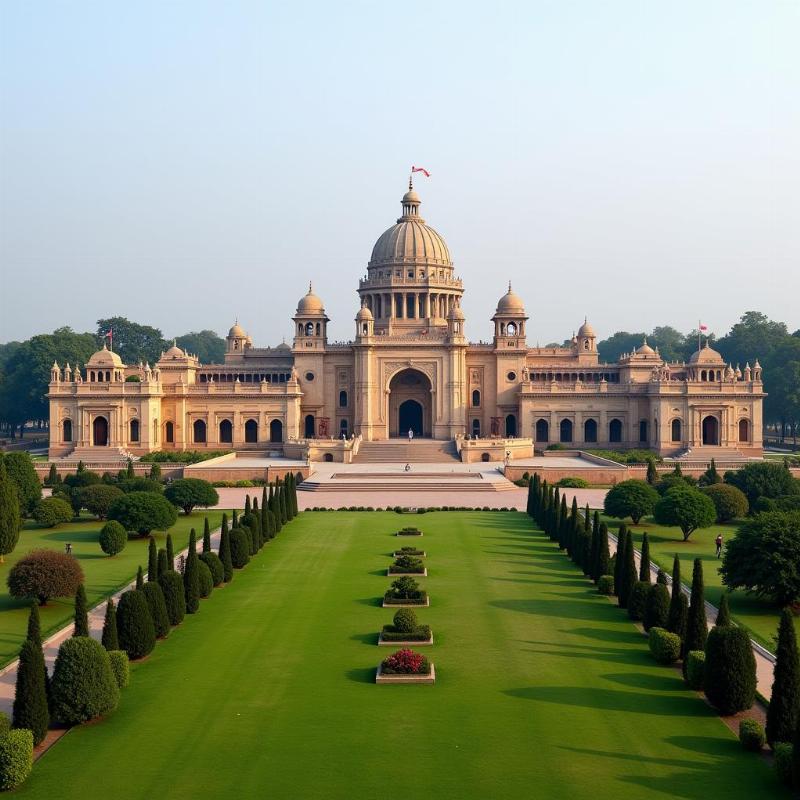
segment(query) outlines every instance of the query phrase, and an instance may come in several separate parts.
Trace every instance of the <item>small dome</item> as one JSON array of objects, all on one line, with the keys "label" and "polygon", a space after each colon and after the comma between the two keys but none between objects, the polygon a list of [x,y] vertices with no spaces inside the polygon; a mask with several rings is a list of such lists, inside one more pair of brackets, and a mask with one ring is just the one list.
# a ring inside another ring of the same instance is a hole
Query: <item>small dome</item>
[{"label": "small dome", "polygon": [[311,283],[309,283],[309,289],[306,295],[302,297],[298,303],[297,310],[297,315],[306,314],[324,314],[324,306],[322,300],[316,295],[313,292]]},{"label": "small dome", "polygon": [[93,354],[87,363],[86,367],[123,367],[124,365],[119,355],[114,352],[109,350],[104,343],[102,349]]},{"label": "small dome", "polygon": [[465,320],[465,315],[459,304],[454,304],[451,309],[449,313],[447,318],[450,320]]},{"label": "small dome", "polygon": [[176,340],[173,340],[173,345],[165,352],[164,357],[173,359],[180,358],[185,358],[186,354],[181,348],[177,346]]},{"label": "small dome", "polygon": [[420,199],[417,193],[412,188],[403,196],[402,201],[403,204],[409,204],[413,203],[420,204]]},{"label": "small dome", "polygon": [[643,343],[640,347],[636,349],[635,353],[638,355],[655,355],[656,351],[647,343],[646,336]]},{"label": "small dome", "polygon": [[374,318],[372,313],[368,307],[364,304],[359,310],[356,317],[356,321],[372,321]]},{"label": "small dome", "polygon": [[724,363],[722,356],[719,352],[710,348],[707,340],[704,347],[692,354],[689,363],[694,364],[712,364],[716,365]]},{"label": "small dome", "polygon": [[291,348],[286,342],[282,342],[282,343],[276,346],[275,349],[276,350],[284,352],[290,352]]},{"label": "small dome", "polygon": [[230,338],[246,338],[247,335],[245,331],[239,324],[237,320],[233,326],[229,329],[228,336]]},{"label": "small dome", "polygon": [[596,338],[596,334],[592,326],[588,323],[588,319],[586,317],[584,323],[580,327],[578,331],[578,337],[587,338]]},{"label": "small dome", "polygon": [[499,299],[497,306],[496,313],[501,314],[525,314],[524,304],[521,298],[513,292],[510,281],[509,283],[508,292]]}]

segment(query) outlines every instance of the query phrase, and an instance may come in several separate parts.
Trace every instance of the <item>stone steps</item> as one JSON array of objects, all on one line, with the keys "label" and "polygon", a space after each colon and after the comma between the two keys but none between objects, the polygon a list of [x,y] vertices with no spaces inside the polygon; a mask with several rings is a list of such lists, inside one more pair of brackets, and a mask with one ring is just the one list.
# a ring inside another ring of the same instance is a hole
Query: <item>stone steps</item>
[{"label": "stone steps", "polygon": [[362,442],[357,453],[352,462],[357,464],[372,463],[429,463],[450,462],[459,460],[455,442],[450,440],[446,441],[418,439],[409,441],[405,439],[370,442]]}]

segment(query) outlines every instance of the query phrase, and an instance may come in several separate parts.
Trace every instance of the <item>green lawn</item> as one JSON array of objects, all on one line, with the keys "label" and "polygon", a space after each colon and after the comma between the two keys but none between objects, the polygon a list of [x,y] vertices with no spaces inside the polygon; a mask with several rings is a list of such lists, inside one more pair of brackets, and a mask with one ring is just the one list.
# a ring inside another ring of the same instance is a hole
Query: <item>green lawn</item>
[{"label": "green lawn", "polygon": [[[43,548],[53,549],[63,552],[65,543],[70,542],[84,572],[87,595],[91,607],[130,582],[135,577],[139,564],[147,570],[148,544],[147,539],[130,539],[122,553],[112,558],[104,554],[98,545],[98,535],[103,523],[91,517],[84,517],[80,520],[49,528],[42,528],[33,522],[26,523],[14,552],[6,557],[0,569],[3,590],[0,594],[0,666],[16,657],[25,636],[30,605],[29,601],[13,599],[8,593],[6,583],[9,570],[18,560],[32,550]],[[208,515],[212,530],[220,525],[221,511],[205,511],[201,509],[188,517],[181,513],[176,524],[171,529],[176,552],[187,545],[190,528],[195,526],[198,536],[202,536],[204,516]],[[46,636],[67,624],[73,615],[74,606],[71,597],[52,600],[40,610],[43,632]],[[155,532],[158,547],[163,547],[166,537],[165,532]]]},{"label": "green lawn", "polygon": [[[714,541],[718,533],[722,533],[724,541],[728,542],[735,536],[736,524],[716,524],[709,528],[693,532],[688,542],[684,542],[680,528],[656,525],[650,518],[635,526],[629,526],[633,534],[637,549],[641,549],[642,533],[647,530],[650,543],[651,559],[671,575],[674,555],[678,552],[681,562],[681,577],[684,584],[691,585],[694,558],[702,558],[706,600],[717,606],[724,588],[718,571],[721,561],[716,558]],[[780,610],[771,602],[740,591],[734,591],[728,596],[732,615],[739,624],[749,629],[754,639],[774,653]],[[621,522],[610,518],[605,518],[609,525],[609,530],[615,533]]]},{"label": "green lawn", "polygon": [[420,620],[432,624],[437,645],[425,649],[437,666],[436,686],[375,686],[373,669],[389,649],[376,647],[378,629],[392,617],[378,602],[389,582],[384,573],[397,540],[389,534],[409,519],[393,513],[305,512],[225,588],[218,590],[143,663],[136,665],[118,711],[107,720],[72,731],[36,764],[31,780],[16,793],[23,797],[67,800],[102,795],[115,798],[341,798],[599,798],[742,798],[784,796],[763,759],[743,752],[735,738],[697,695],[684,689],[678,670],[657,666],[648,655],[645,641],[622,612],[594,591],[563,555],[518,513],[434,512],[411,520],[423,528],[432,606],[419,612]]}]

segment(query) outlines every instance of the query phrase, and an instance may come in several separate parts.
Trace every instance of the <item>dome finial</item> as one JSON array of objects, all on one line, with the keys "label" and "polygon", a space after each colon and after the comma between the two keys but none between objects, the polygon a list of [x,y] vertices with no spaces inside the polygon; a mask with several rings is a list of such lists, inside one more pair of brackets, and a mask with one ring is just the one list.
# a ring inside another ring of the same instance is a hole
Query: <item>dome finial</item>
[{"label": "dome finial", "polygon": [[512,292],[512,284],[510,279],[508,282],[508,293],[511,294]]}]

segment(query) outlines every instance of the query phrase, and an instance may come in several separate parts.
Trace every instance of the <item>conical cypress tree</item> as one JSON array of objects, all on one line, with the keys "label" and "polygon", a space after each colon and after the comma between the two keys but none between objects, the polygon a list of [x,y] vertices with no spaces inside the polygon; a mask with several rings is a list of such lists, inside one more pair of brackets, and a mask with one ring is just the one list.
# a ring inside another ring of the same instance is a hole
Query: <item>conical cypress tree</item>
[{"label": "conical cypress tree", "polygon": [[582,570],[584,575],[591,577],[592,561],[592,544],[591,533],[584,531],[581,535],[582,559]]},{"label": "conical cypress tree", "polygon": [[168,570],[175,570],[174,550],[172,536],[168,532],[166,539],[166,553]]},{"label": "conical cypress tree", "polygon": [[74,621],[74,629],[73,636],[88,636],[89,634],[87,601],[85,588],[82,582],[78,587],[75,598]]},{"label": "conical cypress tree", "polygon": [[637,580],[637,572],[635,564],[635,555],[632,535],[629,530],[626,535],[624,561],[621,578],[622,584],[618,593],[618,603],[620,607],[627,608],[627,604],[633,587]]},{"label": "conical cypress tree", "polygon": [[244,508],[244,514],[246,515],[250,513],[251,511],[251,502],[249,494],[246,497]]},{"label": "conical cypress tree", "polygon": [[556,532],[556,537],[559,549],[563,550],[566,546],[566,542],[565,542],[569,525],[569,512],[566,500],[566,496],[562,494],[561,503],[561,511],[558,530]]},{"label": "conical cypress tree", "polygon": [[209,522],[208,517],[205,517],[204,524],[203,541],[202,548],[202,552],[211,552],[211,541],[210,526]]},{"label": "conical cypress tree", "polygon": [[648,462],[646,477],[647,484],[654,485],[658,482],[658,475],[654,459],[650,458],[649,457]]},{"label": "conical cypress tree", "polygon": [[[704,587],[702,561],[698,557],[694,562],[689,611],[684,651],[684,655],[693,650],[704,650],[708,633],[704,597]],[[684,673],[685,671],[685,659],[684,661]]]},{"label": "conical cypress tree", "polygon": [[552,517],[550,527],[548,531],[549,538],[553,541],[557,540],[558,531],[560,530],[561,514],[561,498],[558,488],[556,488],[553,494],[553,501],[551,505],[552,511]]},{"label": "conical cypress tree", "polygon": [[800,721],[800,663],[792,611],[784,609],[781,614],[778,633],[774,678],[770,701],[767,711],[766,731],[767,739],[771,747],[778,742],[791,742]]},{"label": "conical cypress tree", "polygon": [[670,605],[669,618],[667,629],[674,633],[678,633],[672,626],[678,624],[680,609],[680,597],[682,593],[681,588],[680,561],[677,554],[675,554],[673,562]]},{"label": "conical cypress tree", "polygon": [[167,554],[165,549],[161,548],[158,550],[157,561],[157,578],[160,578],[161,575],[168,570]]},{"label": "conical cypress tree", "polygon": [[267,502],[267,491],[265,486],[262,490],[262,495],[260,508],[262,532],[265,540],[269,540],[269,528],[267,516],[269,510]]},{"label": "conical cypress tree", "polygon": [[144,583],[143,575],[143,571],[141,565],[138,568],[136,580],[136,590],[142,590]]},{"label": "conical cypress tree", "polygon": [[670,604],[667,622],[667,630],[679,636],[683,645],[686,637],[686,631],[688,620],[688,598],[682,591],[674,605],[671,600]]},{"label": "conical cypress tree", "polygon": [[292,484],[291,497],[293,512],[293,518],[299,514],[298,498],[297,493],[297,475],[293,474],[292,477]]},{"label": "conical cypress tree", "polygon": [[41,646],[28,639],[24,642],[20,653],[16,679],[15,697],[13,702],[12,721],[13,727],[32,730],[34,745],[37,745],[44,740],[50,721],[48,706],[47,688],[45,681],[45,662]]},{"label": "conical cypress tree", "polygon": [[4,555],[12,553],[17,544],[22,524],[18,494],[15,484],[7,474],[5,463],[0,458],[0,563],[4,563]]},{"label": "conical cypress tree", "polygon": [[38,608],[38,605],[35,601],[31,606],[28,622],[26,638],[32,641],[40,647],[42,646],[42,641],[40,619]]},{"label": "conical cypress tree", "polygon": [[186,604],[186,611],[190,614],[196,613],[199,609],[200,592],[199,591],[199,578],[198,555],[196,549],[196,542],[194,529],[190,531],[189,546],[183,576]]},{"label": "conical cypress tree", "polygon": [[527,490],[526,512],[528,516],[533,516],[534,499],[534,490],[535,486],[533,481],[529,479]]},{"label": "conical cypress tree", "polygon": [[116,619],[116,609],[113,601],[110,597],[107,603],[102,633],[101,642],[103,646],[107,651],[118,650],[119,646],[118,633]]},{"label": "conical cypress tree", "polygon": [[224,572],[224,580],[227,584],[232,580],[234,572],[232,562],[228,527],[223,523],[219,544],[218,555],[222,563]]},{"label": "conical cypress tree", "polygon": [[623,569],[625,561],[625,546],[627,535],[627,528],[624,523],[619,526],[617,534],[617,544],[615,556],[614,582],[615,592],[618,597],[622,584]]},{"label": "conical cypress tree", "polygon": [[646,598],[643,622],[645,630],[648,631],[653,627],[660,627],[665,628],[668,622],[670,599],[669,592],[665,584],[658,582],[650,587]]},{"label": "conical cypress tree", "polygon": [[238,511],[235,509],[233,509],[232,516],[232,522],[231,527],[234,528],[238,527]]},{"label": "conical cypress tree", "polygon": [[639,581],[649,583],[651,582],[650,559],[649,537],[646,531],[643,534],[641,551],[639,575],[638,577]]},{"label": "conical cypress tree", "polygon": [[599,565],[600,534],[599,517],[597,517],[598,524],[592,526],[590,538],[590,560],[588,573],[594,582],[597,580]]},{"label": "conical cypress tree", "polygon": [[270,509],[275,517],[275,533],[281,532],[282,524],[280,510],[280,503],[276,487],[269,502]]},{"label": "conical cypress tree", "polygon": [[221,531],[227,532],[229,530],[228,525],[228,519],[227,512],[223,512],[221,523]]},{"label": "conical cypress tree", "polygon": [[148,571],[147,578],[148,582],[156,582],[158,575],[158,553],[154,537],[149,537],[148,552]]},{"label": "conical cypress tree", "polygon": [[568,532],[568,538],[566,543],[567,551],[571,558],[575,561],[576,543],[576,539],[580,526],[580,518],[576,496],[573,496],[573,499],[570,514],[570,526]]},{"label": "conical cypress tree", "polygon": [[285,486],[285,482],[281,481],[280,486],[279,496],[281,519],[282,524],[286,524],[289,520],[287,510],[286,495]]},{"label": "conical cypress tree", "polygon": [[716,626],[731,625],[732,621],[730,615],[728,596],[728,592],[723,592],[720,599],[720,603],[715,623]]},{"label": "conical cypress tree", "polygon": [[599,542],[597,566],[597,576],[595,580],[596,582],[601,576],[609,574],[610,566],[610,557],[608,537],[608,530],[605,522],[600,524],[599,537]]}]

